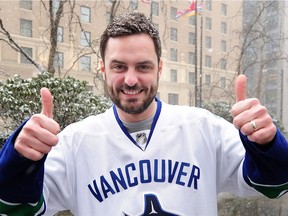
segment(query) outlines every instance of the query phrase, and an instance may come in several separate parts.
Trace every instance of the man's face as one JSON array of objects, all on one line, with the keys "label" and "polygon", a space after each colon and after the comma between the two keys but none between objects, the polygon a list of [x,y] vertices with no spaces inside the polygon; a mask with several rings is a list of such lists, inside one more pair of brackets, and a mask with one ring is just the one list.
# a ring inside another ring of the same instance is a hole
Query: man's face
[{"label": "man's face", "polygon": [[101,61],[101,70],[104,74],[107,84],[108,93],[112,100],[116,105],[119,108],[126,113],[131,114],[139,114],[146,110],[152,102],[157,92],[159,79],[162,68],[162,61],[158,64],[157,57],[152,39],[146,34],[139,34],[135,35],[114,38],[110,38],[108,41],[105,56],[105,63]]}]

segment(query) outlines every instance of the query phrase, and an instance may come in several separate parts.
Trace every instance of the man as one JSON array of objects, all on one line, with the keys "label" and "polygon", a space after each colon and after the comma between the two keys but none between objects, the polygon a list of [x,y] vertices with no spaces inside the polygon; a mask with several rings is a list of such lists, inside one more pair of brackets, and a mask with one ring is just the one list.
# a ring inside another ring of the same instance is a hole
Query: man
[{"label": "man", "polygon": [[5,215],[51,215],[60,210],[70,209],[75,216],[109,215],[183,215],[217,215],[217,193],[227,191],[240,195],[258,195],[257,190],[272,198],[282,195],[287,189],[288,147],[287,142],[273,124],[270,116],[258,100],[245,98],[246,80],[244,76],[239,76],[235,84],[237,103],[231,108],[235,126],[203,109],[168,105],[155,98],[162,69],[161,48],[158,32],[148,19],[142,13],[132,12],[116,18],[109,25],[101,37],[101,71],[107,84],[108,92],[115,105],[103,114],[92,116],[80,122],[71,125],[59,133],[59,126],[53,119],[53,103],[51,94],[47,88],[41,89],[42,107],[41,114],[34,115],[14,132],[6,143],[0,155],[0,213]]}]

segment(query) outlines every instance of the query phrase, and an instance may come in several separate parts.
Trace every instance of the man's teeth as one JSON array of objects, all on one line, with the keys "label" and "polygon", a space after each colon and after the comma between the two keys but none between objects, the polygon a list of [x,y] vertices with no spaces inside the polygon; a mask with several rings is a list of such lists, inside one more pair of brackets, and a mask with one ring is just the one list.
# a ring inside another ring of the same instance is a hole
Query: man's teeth
[{"label": "man's teeth", "polygon": [[137,94],[141,91],[139,90],[127,90],[129,91],[124,91],[125,94],[132,95]]}]

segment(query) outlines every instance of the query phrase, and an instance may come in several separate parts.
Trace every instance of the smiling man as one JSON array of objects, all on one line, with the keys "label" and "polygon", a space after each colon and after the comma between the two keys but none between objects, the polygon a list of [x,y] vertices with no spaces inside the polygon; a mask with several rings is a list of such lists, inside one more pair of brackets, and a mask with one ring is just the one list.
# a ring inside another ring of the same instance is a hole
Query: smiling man
[{"label": "smiling man", "polygon": [[212,216],[217,215],[217,193],[222,192],[230,192],[240,196],[247,196],[263,194],[271,198],[279,197],[288,190],[288,143],[273,123],[265,107],[255,98],[246,99],[246,77],[240,74],[235,83],[236,104],[231,109],[234,125],[203,109],[192,107],[168,105],[155,97],[163,65],[161,57],[161,45],[158,32],[151,22],[143,13],[132,12],[117,17],[108,25],[101,38],[100,46],[101,58],[101,71],[106,82],[108,91],[114,105],[103,114],[92,116],[69,126],[59,133],[59,124],[53,120],[53,97],[47,88],[41,88],[42,111],[23,123],[9,138],[0,153],[0,214],[9,216],[54,215],[57,211],[69,209],[74,215],[81,216],[105,215],[109,216],[138,215],[146,216],[151,215]]}]

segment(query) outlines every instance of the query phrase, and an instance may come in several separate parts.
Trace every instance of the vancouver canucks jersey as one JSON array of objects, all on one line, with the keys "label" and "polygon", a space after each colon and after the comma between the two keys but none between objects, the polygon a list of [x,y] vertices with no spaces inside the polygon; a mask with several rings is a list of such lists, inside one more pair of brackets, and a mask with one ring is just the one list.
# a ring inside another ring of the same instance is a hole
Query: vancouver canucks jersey
[{"label": "vancouver canucks jersey", "polygon": [[[249,174],[251,169],[243,168],[243,164],[247,167],[252,165],[258,167],[263,165],[244,162],[245,152],[242,142],[251,143],[243,138],[241,143],[238,131],[233,125],[203,109],[169,105],[158,101],[158,107],[150,130],[139,131],[139,136],[131,136],[120,121],[115,106],[100,115],[89,117],[82,121],[69,126],[59,134],[59,143],[48,155],[45,162],[44,182],[43,187],[36,187],[35,192],[42,194],[40,201],[25,207],[29,209],[34,208],[35,215],[52,215],[57,211],[69,209],[77,216],[98,215],[120,216],[177,215],[181,216],[200,215],[206,216],[217,215],[217,194],[224,191],[233,193],[237,195],[252,195],[259,194],[251,187],[253,182],[249,182],[249,178],[243,175],[243,170]],[[15,205],[2,199],[2,209],[7,209]],[[141,146],[136,142],[136,137],[141,137]],[[19,205],[20,210],[25,205]],[[262,184],[258,184],[260,190]],[[271,182],[270,187],[275,182]]]}]

